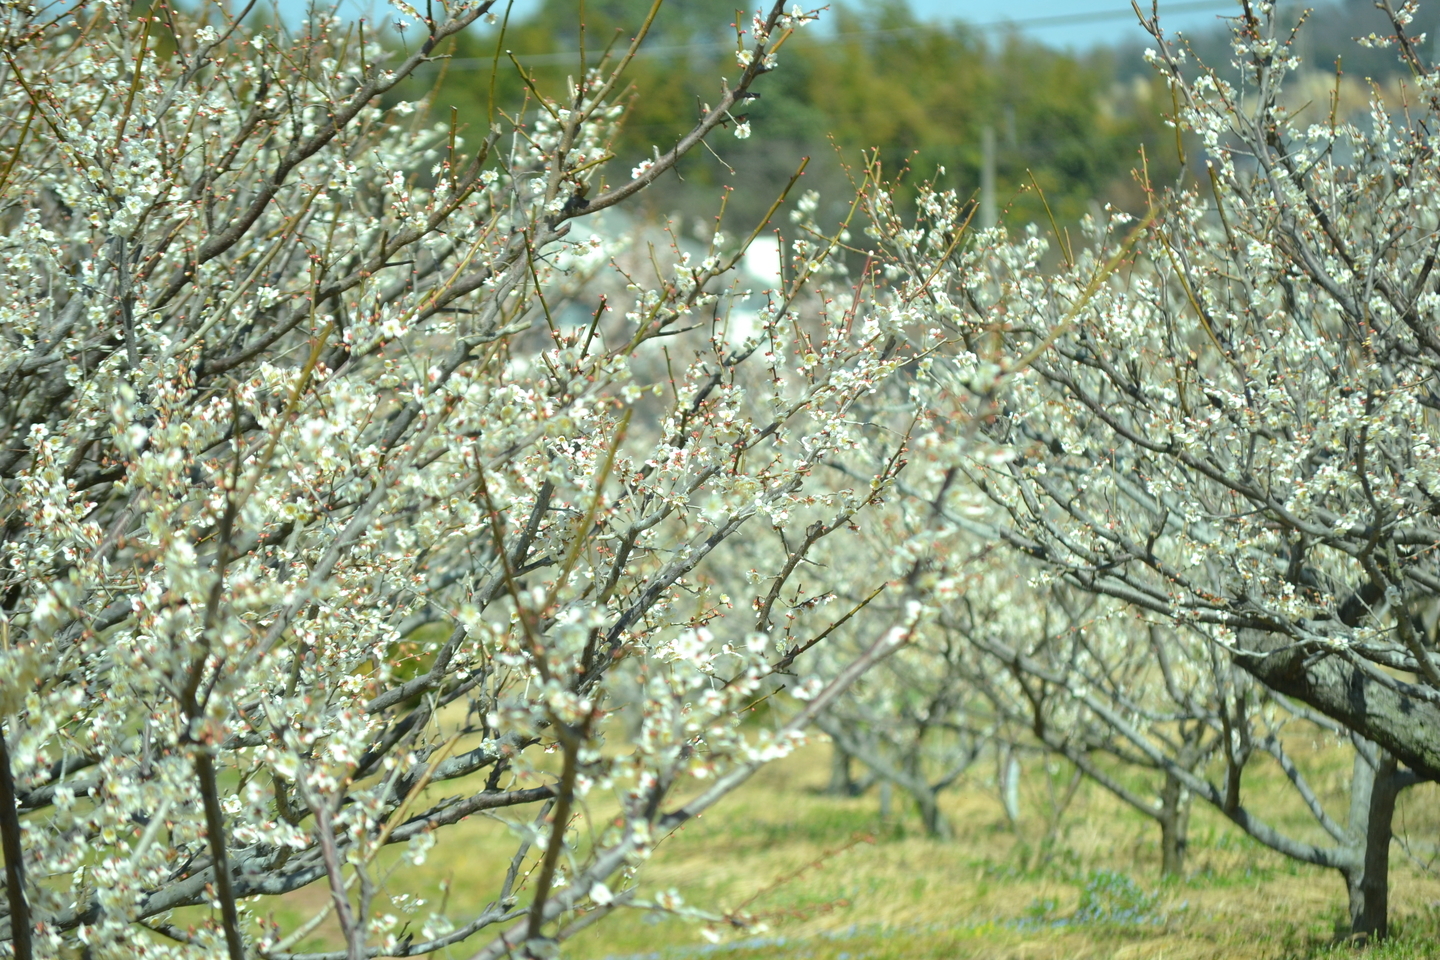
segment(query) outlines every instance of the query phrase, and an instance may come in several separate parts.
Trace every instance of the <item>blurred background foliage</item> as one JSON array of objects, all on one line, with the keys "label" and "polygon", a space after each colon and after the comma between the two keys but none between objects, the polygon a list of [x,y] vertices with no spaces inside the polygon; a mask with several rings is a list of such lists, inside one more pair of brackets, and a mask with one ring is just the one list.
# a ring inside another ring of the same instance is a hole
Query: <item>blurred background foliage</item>
[{"label": "blurred background foliage", "polygon": [[[874,149],[888,178],[904,175],[899,197],[908,199],[907,183],[933,178],[965,195],[979,196],[987,127],[993,144],[996,212],[1011,227],[1048,220],[1035,182],[1063,228],[1104,203],[1135,212],[1146,204],[1137,171],[1143,166],[1158,187],[1182,176],[1182,149],[1165,117],[1174,109],[1168,90],[1148,66],[1139,45],[1068,51],[1045,46],[1015,30],[998,32],[917,18],[904,0],[843,0],[784,44],[778,70],[762,81],[746,115],[754,132],[751,138],[715,137],[645,198],[649,215],[705,218],[716,213],[717,186],[733,186],[726,221],[738,226],[760,219],[804,156],[812,158],[801,189],[817,189],[828,205],[821,212],[837,219],[847,207],[852,173]],[[433,110],[442,121],[454,114],[469,144],[480,140],[492,109],[534,111],[520,67],[540,92],[562,98],[568,78],[578,74],[582,45],[592,66],[608,45],[621,52],[646,18],[651,0],[543,0],[528,16],[465,33],[452,43],[449,62],[414,80],[405,95],[419,98],[425,84],[436,85]],[[628,70],[630,110],[613,148],[612,182],[642,159],[669,148],[719,90],[724,77],[737,75],[735,12],[716,0],[664,0],[643,51]],[[1290,3],[1294,21],[1311,9],[1299,48],[1311,70],[1333,73],[1338,59],[1347,77],[1384,80],[1400,68],[1391,50],[1357,47],[1354,37],[1385,32],[1383,16],[1369,0]],[[1227,23],[1218,16],[1214,28],[1187,37],[1197,59],[1227,71],[1231,69]],[[1440,0],[1426,0],[1415,29],[1440,19]],[[1204,172],[1196,145],[1185,144],[1191,175]]]}]

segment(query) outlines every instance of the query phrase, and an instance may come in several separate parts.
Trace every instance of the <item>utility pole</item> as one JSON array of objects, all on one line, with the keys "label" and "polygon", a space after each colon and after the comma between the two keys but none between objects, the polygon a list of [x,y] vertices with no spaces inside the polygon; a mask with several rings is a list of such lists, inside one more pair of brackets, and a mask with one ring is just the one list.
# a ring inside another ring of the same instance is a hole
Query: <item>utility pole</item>
[{"label": "utility pole", "polygon": [[994,129],[988,122],[982,128],[982,156],[979,217],[982,230],[996,226],[997,220],[995,196],[996,192],[995,177],[995,157],[996,149]]}]

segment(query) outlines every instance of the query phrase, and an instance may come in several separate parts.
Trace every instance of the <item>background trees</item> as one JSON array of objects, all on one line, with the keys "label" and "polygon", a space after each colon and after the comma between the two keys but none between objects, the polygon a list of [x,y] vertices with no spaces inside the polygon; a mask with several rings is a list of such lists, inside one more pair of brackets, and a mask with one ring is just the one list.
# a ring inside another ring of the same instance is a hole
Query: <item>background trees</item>
[{"label": "background trees", "polygon": [[[920,228],[881,225],[880,233],[911,278],[913,301],[964,346],[935,368],[935,384],[961,409],[981,410],[996,455],[961,450],[934,467],[924,492],[936,504],[976,489],[1005,514],[991,532],[1070,586],[1115,599],[1198,635],[1270,690],[1330,719],[1357,738],[1358,836],[1378,830],[1377,857],[1387,852],[1394,764],[1403,780],[1436,776],[1440,694],[1429,611],[1436,596],[1434,373],[1435,156],[1429,141],[1436,80],[1407,31],[1411,10],[1393,11],[1389,44],[1414,75],[1391,100],[1377,88],[1363,116],[1342,109],[1338,74],[1330,101],[1287,106],[1282,80],[1300,67],[1289,26],[1274,9],[1243,5],[1235,25],[1236,76],[1189,65],[1152,20],[1159,51],[1151,55],[1179,98],[1179,122],[1203,144],[1208,182],[1153,190],[1150,214],[1139,223],[1120,211],[1090,222],[1084,248],[1057,237],[1064,269],[1042,279],[1046,244],[1035,231],[1012,241],[992,232],[967,246],[955,240],[966,213],[954,196],[922,196]],[[1350,881],[1354,931],[1384,935],[1382,865],[1363,861],[1338,865]],[[1087,706],[1091,680],[1075,675],[1057,681]],[[1238,732],[1227,727],[1221,746],[1233,758]]]},{"label": "background trees", "polygon": [[[801,33],[786,43],[786,77],[744,105],[756,137],[691,154],[676,178],[665,178],[647,200],[662,215],[703,205],[716,184],[734,184],[736,211],[753,220],[805,154],[813,158],[806,182],[821,193],[829,215],[843,213],[851,186],[843,166],[858,166],[860,151],[875,148],[891,177],[910,167],[921,180],[935,176],[967,195],[980,189],[986,152],[981,131],[991,129],[998,213],[1018,224],[1047,217],[1038,194],[1025,190],[1034,175],[1062,223],[1076,221],[1097,197],[1137,210],[1145,204],[1130,175],[1141,142],[1159,158],[1174,135],[1161,122],[1170,100],[1159,78],[1147,75],[1120,82],[1109,54],[1075,55],[1058,52],[1017,35],[983,35],[964,25],[922,23],[900,2],[838,4],[823,29]],[[734,31],[705,2],[672,4],[667,0],[654,19],[655,41],[628,74],[635,100],[615,140],[615,151],[627,164],[640,161],[685,133],[699,105],[714,101],[718,77],[733,74]],[[556,53],[577,50],[581,35],[572,3],[554,0],[529,19],[511,21],[501,40],[496,29],[459,35],[435,103],[471,118],[482,112],[490,97],[489,67],[498,45],[514,52],[541,90],[558,88],[573,69],[573,59]],[[645,0],[587,3],[585,35],[593,45],[627,37],[650,8]],[[523,84],[514,73],[500,76],[500,89],[520,94]],[[911,200],[914,191],[902,183],[900,196]]]}]

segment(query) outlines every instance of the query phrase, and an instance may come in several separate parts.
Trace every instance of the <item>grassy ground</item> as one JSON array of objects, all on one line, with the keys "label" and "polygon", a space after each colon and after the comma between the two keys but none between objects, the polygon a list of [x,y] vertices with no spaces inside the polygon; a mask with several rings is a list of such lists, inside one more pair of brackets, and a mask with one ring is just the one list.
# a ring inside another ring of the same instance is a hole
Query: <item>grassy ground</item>
[{"label": "grassy ground", "polygon": [[[758,935],[738,931],[717,945],[703,939],[699,925],[633,910],[621,912],[570,940],[564,955],[582,960],[721,958],[725,960],[924,960],[928,958],[1167,958],[1272,958],[1282,960],[1355,954],[1335,933],[1344,916],[1344,889],[1339,874],[1295,864],[1256,845],[1196,804],[1187,880],[1160,884],[1158,829],[1093,788],[1082,787],[1060,823],[1052,857],[1034,852],[1049,826],[1043,776],[1029,776],[1028,817],[1017,834],[1004,819],[997,801],[978,785],[955,790],[945,804],[957,837],[947,844],[927,840],[897,794],[892,818],[882,821],[875,795],[844,799],[819,792],[828,776],[828,749],[819,745],[767,769],[727,802],[664,842],[642,875],[646,891],[674,888],[688,903],[722,909],[745,908],[769,927]],[[512,847],[500,825],[476,817],[445,837],[424,866],[422,896],[447,899],[452,917],[489,902]],[[1392,942],[1364,954],[1375,959],[1440,956],[1440,875],[1420,868],[1396,847],[1391,861]],[[1434,843],[1440,823],[1436,789],[1425,785],[1406,794],[1396,823],[1419,843]],[[1246,800],[1290,829],[1303,829],[1305,814],[1284,803],[1284,789],[1262,775],[1247,785]],[[1349,771],[1316,754],[1317,784],[1336,801]],[[291,922],[327,899],[319,884],[296,895],[282,919]],[[312,945],[330,940],[321,930]]]},{"label": "grassy ground", "polygon": [[[819,795],[829,770],[820,749],[768,769],[729,805],[674,838],[650,866],[649,884],[674,887],[695,902],[738,903],[865,832],[876,842],[856,845],[758,898],[748,909],[770,921],[772,929],[761,938],[740,939],[720,948],[699,946],[695,930],[677,922],[618,917],[572,945],[569,955],[582,958],[719,955],[741,960],[790,957],[820,960],[983,957],[988,958],[1298,958],[1324,955],[1335,948],[1335,926],[1344,916],[1343,884],[1336,873],[1297,865],[1255,845],[1196,807],[1189,880],[1160,885],[1158,830],[1097,791],[1083,789],[1062,822],[1060,844],[1047,863],[1033,851],[1048,826],[1038,814],[1016,834],[1004,820],[997,802],[982,789],[960,790],[947,806],[958,837],[945,845],[923,838],[911,817],[881,824],[874,796],[851,799]],[[1399,933],[1393,945],[1372,955],[1403,957],[1440,955],[1440,879],[1416,869],[1397,852],[1391,897]],[[1410,819],[1433,813],[1435,796],[1408,797]],[[1029,808],[1043,810],[1045,796],[1034,790]]]}]

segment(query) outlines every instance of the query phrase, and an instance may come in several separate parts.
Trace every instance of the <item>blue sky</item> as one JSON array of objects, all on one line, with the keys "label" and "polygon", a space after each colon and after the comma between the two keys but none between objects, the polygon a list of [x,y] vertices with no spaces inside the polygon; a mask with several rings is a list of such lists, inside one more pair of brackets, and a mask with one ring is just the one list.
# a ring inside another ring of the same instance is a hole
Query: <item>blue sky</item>
[{"label": "blue sky", "polygon": [[[997,24],[1009,21],[1037,40],[1058,47],[1081,48],[1129,40],[1142,41],[1147,37],[1136,23],[1128,0],[1006,0],[1002,4],[991,0],[910,0],[912,8],[922,17],[940,20],[964,19],[976,24]],[[1230,14],[1237,5],[1231,0],[1161,0],[1162,23],[1170,30],[1196,30],[1215,24],[1217,15]],[[728,20],[737,6],[754,6],[754,0],[740,4],[732,0],[716,0],[716,15]],[[306,0],[278,0],[283,11],[302,10]],[[344,0],[354,10],[370,6],[371,0]],[[534,0],[517,0],[517,13],[534,4]],[[384,2],[374,2],[375,8],[384,9]]]}]

